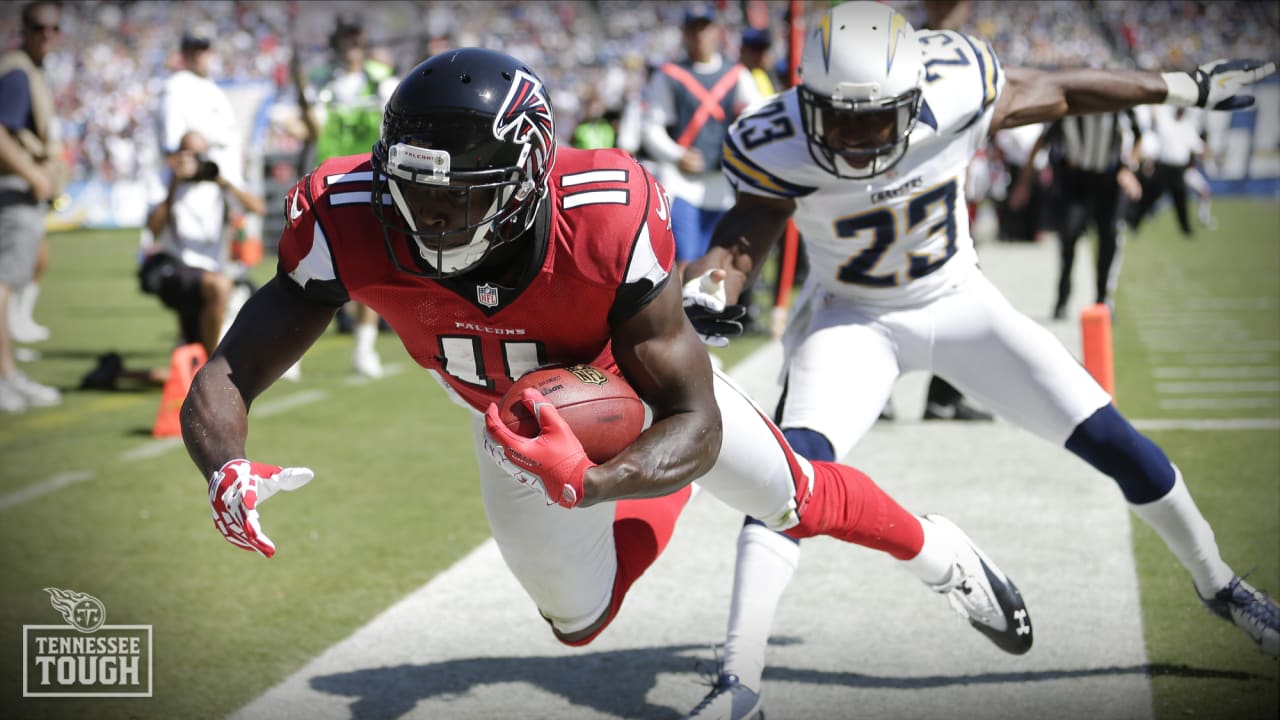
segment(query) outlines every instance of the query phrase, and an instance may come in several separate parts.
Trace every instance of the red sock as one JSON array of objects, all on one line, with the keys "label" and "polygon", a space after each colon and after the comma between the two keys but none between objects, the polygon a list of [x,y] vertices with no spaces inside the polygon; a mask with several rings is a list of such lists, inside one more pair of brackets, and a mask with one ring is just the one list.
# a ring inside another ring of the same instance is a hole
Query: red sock
[{"label": "red sock", "polygon": [[849,466],[828,462],[813,462],[814,488],[799,525],[784,533],[795,539],[824,535],[886,552],[901,561],[917,556],[923,546],[923,530],[917,517],[904,509],[863,473]]},{"label": "red sock", "polygon": [[612,596],[606,622],[588,637],[566,644],[574,646],[586,645],[596,638],[615,618],[629,588],[660,555],[672,536],[677,518],[691,495],[691,485],[664,497],[617,501],[613,526],[617,566]]}]

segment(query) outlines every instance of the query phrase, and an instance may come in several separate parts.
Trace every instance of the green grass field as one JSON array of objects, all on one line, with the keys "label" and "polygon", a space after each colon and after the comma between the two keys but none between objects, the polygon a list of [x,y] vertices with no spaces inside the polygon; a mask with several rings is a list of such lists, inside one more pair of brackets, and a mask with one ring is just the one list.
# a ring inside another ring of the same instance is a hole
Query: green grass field
[{"label": "green grass field", "polygon": [[[1126,244],[1114,333],[1117,405],[1128,417],[1169,420],[1247,418],[1273,420],[1269,428],[1210,431],[1156,430],[1147,432],[1177,462],[1201,510],[1213,526],[1225,560],[1241,573],[1255,569],[1249,580],[1257,587],[1280,590],[1280,432],[1273,424],[1280,415],[1280,292],[1280,209],[1275,204],[1222,201],[1214,203],[1219,226],[1213,233],[1201,228],[1193,241],[1178,234],[1171,210],[1159,216]],[[1157,715],[1164,720],[1189,717],[1275,718],[1280,715],[1280,674],[1275,660],[1243,649],[1235,630],[1224,623],[1205,623],[1200,609],[1187,601],[1191,581],[1147,525],[1134,521],[1134,538]],[[1232,367],[1237,376],[1222,379],[1206,368]],[[1203,388],[1179,387],[1194,383],[1207,383]]]},{"label": "green grass field", "polygon": [[[176,327],[172,317],[154,298],[139,294],[133,274],[136,232],[67,232],[52,236],[52,260],[36,316],[54,332],[27,373],[67,390],[61,407],[0,416],[0,571],[4,578],[0,614],[0,715],[7,717],[199,718],[223,717],[456,561],[488,536],[477,490],[464,413],[414,367],[394,337],[384,334],[378,344],[391,376],[376,383],[354,382],[349,369],[351,337],[327,334],[304,358],[301,383],[278,383],[255,404],[248,453],[260,461],[311,466],[318,474],[311,487],[265,506],[264,527],[280,547],[271,563],[228,546],[211,526],[203,483],[178,442],[158,443],[150,438],[159,390],[129,385],[113,393],[74,390],[100,353],[116,349],[131,368],[166,364]],[[1154,370],[1203,363],[1205,353],[1238,353],[1274,383],[1280,364],[1280,249],[1274,238],[1280,215],[1275,204],[1218,201],[1219,230],[1190,242],[1178,237],[1168,216],[1158,218],[1127,246],[1115,340],[1119,407],[1134,419],[1277,418],[1276,393],[1254,392],[1259,403],[1249,408],[1171,409],[1161,406],[1163,380]],[[1278,664],[1249,648],[1227,624],[1203,622],[1203,611],[1189,603],[1190,581],[1154,534],[1135,522],[1135,547],[1158,718],[1277,717]],[[1280,590],[1280,431],[1151,431],[1181,467],[1231,563],[1262,587]],[[46,586],[88,592],[104,601],[109,625],[154,625],[154,698],[122,700],[22,699],[21,625],[62,623],[50,605]],[[1194,325],[1168,321],[1168,332],[1154,337],[1149,327],[1180,311],[1201,320],[1222,309],[1220,322]],[[14,493],[60,477],[66,487],[24,501]],[[733,344],[724,357],[730,365],[762,341],[755,339]],[[267,278],[274,268],[263,265],[254,277]],[[1190,338],[1180,346],[1163,336]]]}]

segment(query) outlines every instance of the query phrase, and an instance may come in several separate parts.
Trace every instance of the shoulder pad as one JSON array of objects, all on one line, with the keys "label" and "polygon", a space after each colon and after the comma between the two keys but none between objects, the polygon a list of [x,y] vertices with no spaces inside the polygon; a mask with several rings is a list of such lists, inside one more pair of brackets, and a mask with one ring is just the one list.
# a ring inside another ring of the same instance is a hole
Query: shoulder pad
[{"label": "shoulder pad", "polygon": [[722,171],[729,182],[737,191],[779,198],[798,198],[812,193],[823,180],[823,172],[812,164],[798,109],[795,90],[788,90],[749,108],[732,123],[723,146]]},{"label": "shoulder pad", "polygon": [[998,58],[988,43],[976,37],[953,31],[922,31],[916,33],[924,51],[925,80],[924,87],[924,100],[941,136],[963,131],[979,120],[996,102],[1003,88],[1004,76]]}]

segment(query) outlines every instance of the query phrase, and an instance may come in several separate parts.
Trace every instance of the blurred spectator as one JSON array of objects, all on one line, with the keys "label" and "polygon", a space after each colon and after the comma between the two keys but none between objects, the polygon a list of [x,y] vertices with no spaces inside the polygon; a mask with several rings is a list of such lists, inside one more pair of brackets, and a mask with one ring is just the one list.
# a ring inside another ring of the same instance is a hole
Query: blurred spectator
[{"label": "blurred spectator", "polygon": [[[339,19],[329,41],[332,60],[314,101],[308,99],[306,87],[296,55],[292,64],[294,80],[298,85],[303,112],[302,117],[306,141],[315,143],[317,164],[333,157],[370,153],[380,135],[383,109],[399,82],[390,66],[369,56],[368,39],[362,25],[350,20]],[[380,378],[383,374],[381,359],[375,347],[380,319],[373,310],[359,303],[350,303],[355,316],[352,364],[356,372],[368,378]]]},{"label": "blurred spectator", "polygon": [[[993,145],[1003,167],[1008,186],[996,203],[1000,241],[1036,241],[1041,226],[1042,206],[1045,192],[1040,179],[1042,171],[1048,168],[1045,152],[1037,150],[1037,142],[1045,130],[1044,124],[1034,124],[998,131],[993,138]],[[1023,178],[1024,168],[1028,174]],[[1023,177],[1021,184],[1016,181]]]},{"label": "blurred spectator", "polygon": [[[624,110],[618,145],[634,153],[627,114],[641,109],[628,90],[646,81],[647,71],[680,52],[682,3],[621,0],[526,2],[511,0],[472,3],[334,2],[298,4],[266,0],[233,2],[76,2],[62,5],[63,51],[53,53],[45,62],[75,179],[139,180],[160,165],[157,119],[150,105],[175,59],[172,41],[190,27],[202,27],[212,42],[212,76],[234,83],[265,83],[287,89],[294,35],[310,66],[327,64],[322,51],[339,15],[360,16],[375,50],[383,50],[388,65],[408,67],[442,47],[477,45],[499,47],[544,70],[540,74],[554,95],[558,126],[567,134],[584,115],[577,96],[584,87],[596,87],[606,107]],[[919,26],[925,26],[928,5],[968,5],[959,27],[990,41],[1005,63],[1039,67],[1081,65],[1118,54],[1152,66],[1189,68],[1218,57],[1273,56],[1280,25],[1280,3],[1236,2],[1074,2],[1014,3],[992,0],[942,4],[926,0],[893,1]],[[295,155],[301,147],[298,138],[270,125],[252,152]],[[717,3],[726,32],[744,30],[741,3]],[[18,13],[0,13],[0,36],[18,32]],[[293,92],[281,92],[274,102],[284,108],[294,104]],[[785,12],[786,3],[773,0],[766,4],[775,17]],[[809,13],[822,11],[822,3],[807,3]]]},{"label": "blurred spectator", "polygon": [[226,221],[227,205],[230,200],[253,213],[265,213],[266,207],[261,197],[248,191],[244,179],[211,160],[211,145],[199,132],[191,131],[183,135],[175,152],[169,154],[167,169],[153,181],[146,229],[155,242],[144,248],[145,256],[138,273],[142,291],[155,295],[178,315],[183,344],[201,343],[211,355],[226,325],[227,311],[237,273],[230,268],[230,241]]},{"label": "blurred spectator", "polygon": [[212,42],[205,30],[185,32],[181,40],[182,68],[165,80],[161,94],[159,123],[162,152],[171,155],[177,152],[184,137],[190,132],[198,132],[208,144],[207,155],[228,177],[243,177],[243,150],[236,117],[227,95],[210,77],[213,61]]},{"label": "blurred spectator", "polygon": [[597,94],[589,91],[583,103],[585,109],[582,119],[572,132],[570,142],[572,147],[583,149],[593,149],[612,148],[616,146],[618,134],[617,129],[620,113],[608,110]]},{"label": "blurred spectator", "polygon": [[739,64],[728,62],[721,52],[724,30],[711,5],[698,3],[687,6],[681,26],[686,57],[678,62],[664,62],[653,75],[647,91],[647,116],[644,122],[644,145],[657,164],[658,177],[672,198],[671,219],[677,247],[678,267],[701,256],[709,245],[711,231],[720,215],[733,204],[733,192],[720,171],[721,151],[728,125],[743,108],[761,98],[752,76]]},{"label": "blurred spectator", "polygon": [[0,412],[17,413],[31,406],[54,406],[62,400],[58,390],[35,382],[17,369],[12,350],[8,310],[12,293],[31,284],[44,234],[44,221],[48,201],[59,193],[66,174],[58,149],[54,102],[40,67],[60,32],[61,12],[55,3],[35,2],[22,7],[21,46],[0,57],[0,146]]},{"label": "blurred spectator", "polygon": [[1184,178],[1186,185],[1197,197],[1198,220],[1205,228],[1212,230],[1217,227],[1211,211],[1212,191],[1203,167],[1203,158],[1208,155],[1207,147],[1201,155],[1184,173]]},{"label": "blurred spectator", "polygon": [[1185,238],[1193,238],[1194,230],[1189,219],[1185,173],[1193,166],[1205,148],[1200,127],[1199,113],[1188,113],[1187,109],[1167,106],[1153,107],[1153,131],[1156,137],[1156,159],[1150,168],[1144,167],[1144,193],[1134,212],[1129,217],[1130,226],[1136,230],[1162,197],[1167,194],[1171,197],[1180,229]]},{"label": "blurred spectator", "polygon": [[772,40],[770,31],[766,28],[748,27],[742,34],[739,55],[739,61],[751,74],[762,97],[769,97],[778,92],[780,86],[773,74],[770,52]]}]

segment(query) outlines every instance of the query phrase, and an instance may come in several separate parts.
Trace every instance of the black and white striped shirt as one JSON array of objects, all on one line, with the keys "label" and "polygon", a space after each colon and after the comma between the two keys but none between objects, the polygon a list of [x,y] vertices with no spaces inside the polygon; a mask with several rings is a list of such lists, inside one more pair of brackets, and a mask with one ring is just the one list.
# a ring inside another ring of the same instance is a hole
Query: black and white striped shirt
[{"label": "black and white striped shirt", "polygon": [[1058,119],[1048,131],[1060,142],[1060,149],[1069,168],[1095,172],[1109,172],[1118,168],[1124,156],[1141,137],[1141,130],[1132,110],[1118,112],[1071,116]]}]

